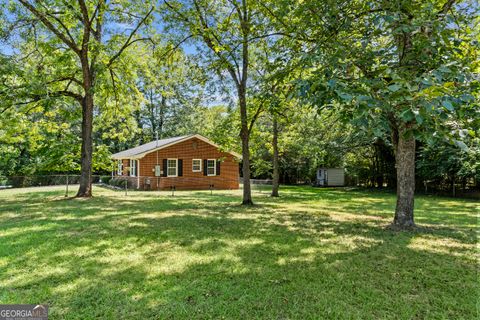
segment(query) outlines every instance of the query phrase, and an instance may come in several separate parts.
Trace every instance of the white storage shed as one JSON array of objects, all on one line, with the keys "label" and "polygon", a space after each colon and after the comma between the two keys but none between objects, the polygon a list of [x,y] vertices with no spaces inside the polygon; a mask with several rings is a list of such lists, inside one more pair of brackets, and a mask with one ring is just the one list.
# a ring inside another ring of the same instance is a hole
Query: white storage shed
[{"label": "white storage shed", "polygon": [[316,183],[317,186],[344,186],[345,184],[345,179],[344,168],[318,168],[317,170]]}]

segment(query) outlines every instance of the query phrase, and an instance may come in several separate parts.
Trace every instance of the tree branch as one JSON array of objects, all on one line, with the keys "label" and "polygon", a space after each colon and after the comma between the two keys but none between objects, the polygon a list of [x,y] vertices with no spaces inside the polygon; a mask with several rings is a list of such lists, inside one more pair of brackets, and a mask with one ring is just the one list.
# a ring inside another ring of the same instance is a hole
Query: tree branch
[{"label": "tree branch", "polygon": [[110,68],[109,70],[112,82],[112,83],[114,94],[115,104],[117,110],[118,108],[118,96],[116,84],[114,76],[114,72],[113,69]]},{"label": "tree branch", "polygon": [[79,5],[81,10],[82,15],[82,19],[85,24],[86,22],[86,26],[89,26],[90,19],[88,13],[88,9],[86,5],[84,0],[78,0]]},{"label": "tree branch", "polygon": [[[206,31],[211,29],[208,25],[207,21],[203,17],[198,1],[194,0],[195,9],[196,9],[200,22],[202,26],[201,35],[204,40],[208,46],[214,53],[217,57],[227,65],[227,69],[235,81],[237,86],[238,86],[241,80],[240,67],[233,54],[232,55],[232,50],[225,49],[225,46],[219,38],[214,32],[210,32],[214,39],[207,35]],[[213,42],[214,40],[223,50],[226,54],[232,58],[233,64],[225,57],[222,54],[215,46]],[[191,24],[188,19],[187,18],[187,22]]]},{"label": "tree branch", "polygon": [[445,4],[443,5],[441,10],[438,12],[437,17],[444,16],[452,7],[455,4],[456,0],[447,0]]},{"label": "tree branch", "polygon": [[162,58],[166,57],[169,53],[174,51],[180,47],[184,42],[193,37],[193,35],[189,35],[177,43],[174,47],[166,51],[160,58]]},{"label": "tree branch", "polygon": [[46,83],[49,84],[57,82],[67,81],[74,82],[83,87],[83,83],[79,80],[72,76],[66,76],[64,77],[63,77],[49,81],[49,82]]},{"label": "tree branch", "polygon": [[81,15],[79,15],[75,7],[70,3],[72,1],[70,0],[62,0],[62,2],[65,6],[69,8],[73,14],[77,19],[77,20],[83,24],[84,22]]},{"label": "tree branch", "polygon": [[52,18],[63,28],[70,40],[74,43],[76,43],[75,40],[71,34],[70,31],[65,25],[59,18],[54,15],[59,14],[65,14],[65,12],[56,11],[52,12],[49,12],[49,8],[44,5],[45,4],[40,3],[40,4],[43,8],[44,6],[45,12],[48,16]]},{"label": "tree branch", "polygon": [[[289,38],[295,39],[307,42],[315,43],[319,40],[309,38],[306,34],[302,33],[301,35],[296,31],[292,31],[290,26],[273,12],[268,6],[260,1],[259,4],[267,11],[268,15],[269,15],[282,25],[282,27],[286,30],[285,35],[289,33]],[[296,38],[294,35],[295,32],[298,36]]]},{"label": "tree branch", "polygon": [[83,99],[83,96],[67,90],[59,90],[61,91],[57,91],[49,93],[48,94],[49,97],[58,97],[62,96],[71,97],[81,103]]},{"label": "tree branch", "polygon": [[75,52],[80,55],[80,50],[77,46],[76,43],[73,42],[53,25],[43,13],[38,10],[26,0],[19,0],[20,3],[26,8],[41,21],[42,21],[45,26],[52,32],[62,41]]},{"label": "tree branch", "polygon": [[259,116],[263,110],[263,104],[260,104],[255,113],[250,121],[250,123],[248,127],[248,133],[250,134],[253,128],[254,124]]},{"label": "tree branch", "polygon": [[2,114],[6,111],[12,107],[16,106],[25,105],[32,103],[37,102],[49,97],[60,97],[62,96],[74,98],[77,102],[82,103],[83,97],[79,94],[66,90],[60,90],[58,91],[50,92],[43,95],[30,95],[31,100],[12,104],[4,108],[0,113],[1,114]]},{"label": "tree branch", "polygon": [[132,31],[126,41],[120,49],[115,55],[111,57],[107,65],[108,67],[112,65],[115,60],[118,59],[125,49],[127,48],[133,43],[137,41],[144,40],[150,40],[153,42],[151,38],[147,38],[137,39],[133,41],[131,41],[131,40],[138,30],[145,22],[154,10],[154,9],[153,5],[150,10],[148,12]]}]

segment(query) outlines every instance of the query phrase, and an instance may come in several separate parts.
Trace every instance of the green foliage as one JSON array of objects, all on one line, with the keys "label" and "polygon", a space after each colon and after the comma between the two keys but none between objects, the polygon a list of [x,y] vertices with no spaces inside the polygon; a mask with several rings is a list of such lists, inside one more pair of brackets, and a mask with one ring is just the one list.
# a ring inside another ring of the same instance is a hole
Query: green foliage
[{"label": "green foliage", "polygon": [[445,181],[453,182],[457,180],[467,180],[471,179],[480,180],[480,155],[479,140],[475,139],[471,141],[471,147],[468,147],[464,150],[445,142],[438,142],[434,145],[427,145],[421,150],[417,166],[419,175],[426,181],[433,182],[440,184]]},{"label": "green foliage", "polygon": [[[311,181],[315,178],[317,167],[342,167],[347,165],[347,155],[371,143],[371,138],[361,133],[355,133],[354,128],[339,121],[333,112],[324,112],[319,115],[313,107],[299,105],[290,111],[288,117],[278,116],[281,134],[279,138],[280,167],[282,182],[293,183],[297,181]],[[252,152],[252,161],[256,177],[271,177],[272,143],[272,119],[266,114],[260,118],[252,134],[251,148]]]},{"label": "green foliage", "polygon": [[155,140],[157,132],[159,138],[195,133],[194,128],[201,119],[200,115],[203,114],[203,104],[206,100],[205,86],[206,76],[205,71],[199,65],[198,59],[192,56],[188,56],[179,50],[171,52],[171,45],[167,45],[154,51],[152,58],[142,70],[139,81],[141,83],[140,87],[144,97],[144,102],[138,110],[133,115],[140,130],[136,138],[142,142]]},{"label": "green foliage", "polygon": [[[321,114],[327,108],[339,115],[338,119],[354,126],[353,134],[358,134],[371,143],[377,139],[394,146],[399,134],[408,136],[413,134],[422,145],[448,144],[457,151],[437,150],[444,156],[450,155],[457,164],[466,164],[465,154],[469,148],[478,149],[469,139],[478,137],[480,108],[478,73],[479,69],[478,20],[478,3],[466,0],[459,3],[448,1],[363,1],[342,3],[286,0],[265,3],[264,7],[276,29],[288,35],[275,43],[274,49],[279,54],[276,73],[278,77],[287,78],[293,73],[297,96],[305,103],[315,106]],[[376,153],[368,151],[369,146],[343,158],[345,162],[355,163],[369,171]],[[439,167],[437,172],[440,176],[443,169]]]},{"label": "green foliage", "polygon": [[397,130],[401,122],[414,123],[413,130],[418,139],[427,139],[434,134],[450,135],[455,121],[468,115],[475,116],[473,109],[478,108],[478,102],[474,98],[478,93],[478,80],[474,76],[478,66],[475,37],[478,32],[470,28],[472,13],[464,10],[459,6],[439,7],[432,2],[403,1],[396,4],[379,1],[370,3],[368,7],[352,8],[360,18],[350,21],[351,25],[342,28],[335,38],[334,45],[324,47],[325,54],[321,60],[307,60],[316,71],[300,83],[308,96],[320,97],[325,101],[335,101],[343,105],[343,113],[346,118],[353,120],[356,125],[365,126],[377,135]]},{"label": "green foliage", "polygon": [[109,184],[111,179],[112,179],[112,176],[101,176],[100,179],[101,183],[105,184]]},{"label": "green foliage", "polygon": [[[11,145],[18,143],[20,147],[19,161],[12,163],[10,155],[0,160],[0,172],[11,173],[58,172],[77,171],[80,163],[80,143],[79,134],[82,129],[82,100],[87,93],[94,95],[94,132],[98,134],[92,170],[100,171],[110,169],[108,157],[110,151],[102,140],[124,141],[135,130],[136,124],[130,116],[133,110],[138,109],[143,97],[138,89],[138,70],[143,67],[146,60],[141,57],[148,49],[144,42],[152,43],[156,37],[153,29],[149,28],[153,3],[148,1],[108,2],[82,2],[68,3],[60,1],[48,1],[39,3],[8,1],[1,8],[1,15],[7,18],[0,26],[6,42],[13,52],[8,55],[1,54],[0,91],[2,98],[0,102],[0,139]],[[141,38],[138,33],[126,32],[117,26],[136,25],[141,30],[152,34],[147,38]],[[90,85],[87,86],[85,67],[88,63]],[[88,28],[85,20],[85,14],[91,16]],[[11,148],[2,148],[1,153],[10,152]],[[83,61],[84,57],[88,60],[86,65]]]},{"label": "green foliage", "polygon": [[128,180],[127,180],[123,178],[113,178],[109,180],[109,184],[112,186],[119,188],[125,188],[125,185],[128,184]]},{"label": "green foliage", "polygon": [[[476,75],[480,70],[478,55],[479,18],[475,14],[475,2],[463,1],[450,7],[448,1],[356,1],[352,2],[280,0],[244,3],[250,16],[248,28],[242,30],[240,3],[228,1],[165,1],[156,8],[158,14],[148,17],[132,44],[110,64],[110,60],[126,42],[129,33],[122,32],[122,26],[134,26],[154,3],[135,1],[107,2],[103,37],[89,42],[90,55],[96,58],[93,171],[106,174],[112,170],[111,153],[153,140],[157,131],[160,138],[193,133],[203,134],[227,150],[241,151],[239,132],[242,125],[239,106],[233,97],[243,75],[242,63],[247,60],[245,121],[250,129],[253,177],[269,178],[272,171],[272,118],[278,119],[281,176],[284,182],[307,181],[312,179],[317,167],[345,166],[349,174],[371,182],[381,175],[393,181],[391,152],[394,146],[392,136],[402,123],[409,123],[419,144],[417,169],[420,179],[446,179],[454,173],[459,179],[478,179],[478,167],[480,115],[480,86]],[[75,94],[83,94],[80,65],[76,54],[55,37],[22,6],[13,1],[1,3],[0,34],[13,51],[0,55],[0,175],[23,175],[80,171],[81,111],[75,98],[58,93],[67,89]],[[57,15],[77,42],[81,40],[83,27],[75,15],[79,9],[78,4],[52,0],[44,2],[43,12],[59,7],[64,11]],[[95,10],[96,2],[87,2],[89,13]],[[155,26],[160,22],[164,28],[162,38]],[[248,53],[244,56],[245,39],[248,43]],[[378,151],[378,141],[386,148]],[[27,24],[15,25],[22,19]]]}]

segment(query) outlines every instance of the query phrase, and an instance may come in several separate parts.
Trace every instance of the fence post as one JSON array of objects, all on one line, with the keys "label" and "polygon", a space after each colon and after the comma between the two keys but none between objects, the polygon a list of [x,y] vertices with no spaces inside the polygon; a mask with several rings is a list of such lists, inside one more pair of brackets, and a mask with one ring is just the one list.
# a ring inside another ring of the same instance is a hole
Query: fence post
[{"label": "fence post", "polygon": [[68,197],[68,190],[69,184],[68,173],[66,176],[66,188],[65,197]]}]

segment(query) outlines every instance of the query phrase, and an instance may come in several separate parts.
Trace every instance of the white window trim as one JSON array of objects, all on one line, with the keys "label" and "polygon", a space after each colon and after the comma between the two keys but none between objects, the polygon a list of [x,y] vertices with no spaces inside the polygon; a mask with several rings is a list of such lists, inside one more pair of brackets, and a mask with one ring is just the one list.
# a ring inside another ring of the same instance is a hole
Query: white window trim
[{"label": "white window trim", "polygon": [[[178,158],[168,158],[167,161],[167,169],[166,167],[167,173],[167,177],[178,177]],[[175,160],[175,173],[176,171],[175,175],[169,175],[168,171],[169,167],[168,165],[170,160]]]},{"label": "white window trim", "polygon": [[[130,170],[129,175],[132,177],[136,177],[137,166],[137,162],[136,162],[137,160],[130,159]],[[135,170],[132,169],[135,168]],[[132,173],[133,171],[133,175]]]},{"label": "white window trim", "polygon": [[[207,172],[207,176],[216,176],[216,159],[207,159],[207,169],[206,167]],[[214,172],[213,174],[209,174],[208,171],[209,168],[208,163],[209,161],[213,161],[214,163],[214,168],[213,166]]]},{"label": "white window trim", "polygon": [[[192,159],[192,172],[202,172],[202,159]],[[199,161],[200,165],[200,166],[199,170],[195,170],[194,167],[194,161]]]},{"label": "white window trim", "polygon": [[119,176],[123,175],[123,162],[122,160],[118,160],[117,163],[117,175]]}]

